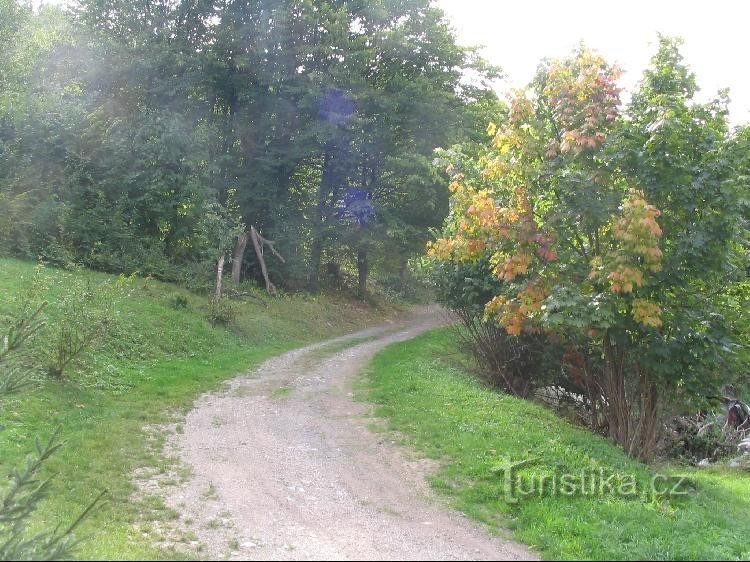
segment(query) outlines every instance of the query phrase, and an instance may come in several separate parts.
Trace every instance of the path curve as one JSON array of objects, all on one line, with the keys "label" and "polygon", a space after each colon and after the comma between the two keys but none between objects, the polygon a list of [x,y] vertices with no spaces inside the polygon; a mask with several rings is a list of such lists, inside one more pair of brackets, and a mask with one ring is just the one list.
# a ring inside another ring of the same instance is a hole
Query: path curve
[{"label": "path curve", "polygon": [[370,430],[372,406],[353,400],[352,380],[377,351],[394,342],[403,341],[445,323],[445,315],[436,307],[426,307],[408,318],[287,353],[263,363],[255,372],[232,380],[221,391],[200,396],[180,431],[173,435],[168,446],[193,473],[177,486],[161,487],[164,501],[179,514],[178,524],[189,524],[194,545],[200,543],[201,555],[212,559],[331,560],[527,559],[534,556],[526,547],[492,536],[436,498],[425,483],[425,475],[436,467],[432,461],[420,460],[392,441],[389,434]]}]

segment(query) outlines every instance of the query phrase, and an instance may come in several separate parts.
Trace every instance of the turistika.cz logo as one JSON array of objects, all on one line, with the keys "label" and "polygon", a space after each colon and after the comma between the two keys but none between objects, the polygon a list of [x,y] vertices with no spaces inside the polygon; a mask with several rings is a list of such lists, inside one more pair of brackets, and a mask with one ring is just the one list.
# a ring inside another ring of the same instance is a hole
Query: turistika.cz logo
[{"label": "turistika.cz logo", "polygon": [[655,474],[647,483],[631,474],[617,473],[602,467],[586,469],[576,472],[569,472],[559,466],[545,466],[541,459],[534,458],[520,461],[503,463],[493,467],[493,473],[504,479],[504,498],[507,503],[517,503],[525,498],[558,496],[563,497],[617,497],[627,499],[643,498],[649,500],[688,495],[696,492],[696,487],[686,476]]}]

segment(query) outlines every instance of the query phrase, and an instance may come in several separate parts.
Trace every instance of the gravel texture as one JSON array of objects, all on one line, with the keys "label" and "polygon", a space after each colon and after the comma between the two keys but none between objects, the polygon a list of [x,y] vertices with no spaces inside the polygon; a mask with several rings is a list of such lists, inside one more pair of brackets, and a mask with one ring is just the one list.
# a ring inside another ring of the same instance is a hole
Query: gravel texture
[{"label": "gravel texture", "polygon": [[452,510],[430,492],[424,477],[435,468],[434,461],[421,460],[394,442],[393,433],[372,431],[372,406],[353,399],[352,381],[378,350],[445,323],[445,315],[437,308],[427,307],[403,320],[290,352],[268,361],[254,372],[230,381],[223,390],[200,397],[179,431],[169,437],[167,449],[191,470],[192,476],[168,487],[152,479],[141,487],[148,493],[160,493],[164,501],[179,514],[175,524],[200,556],[212,559],[289,560],[333,560],[526,559],[536,557],[527,547],[493,536],[458,512]]}]

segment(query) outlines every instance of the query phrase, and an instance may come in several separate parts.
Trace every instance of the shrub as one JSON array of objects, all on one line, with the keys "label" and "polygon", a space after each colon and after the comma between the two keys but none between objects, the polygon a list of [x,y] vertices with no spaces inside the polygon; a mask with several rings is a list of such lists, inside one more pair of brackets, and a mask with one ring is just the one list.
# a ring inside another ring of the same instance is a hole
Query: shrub
[{"label": "shrub", "polygon": [[102,342],[115,327],[117,320],[116,304],[125,294],[125,288],[129,282],[128,278],[121,277],[117,282],[105,281],[97,284],[86,278],[68,273],[60,273],[56,278],[56,296],[51,305],[55,310],[57,321],[48,328],[47,339],[52,345],[47,354],[47,373],[56,378],[64,378],[66,369],[76,360]]},{"label": "shrub", "polygon": [[455,310],[461,321],[461,328],[456,330],[456,337],[471,354],[478,364],[477,376],[491,386],[499,388],[510,394],[524,398],[529,398],[541,387],[553,382],[558,370],[558,347],[550,343],[544,334],[523,334],[518,337],[511,337],[499,326],[464,310]]},{"label": "shrub", "polygon": [[560,346],[552,342],[542,333],[522,334],[518,337],[511,337],[497,323],[484,319],[484,306],[497,288],[498,282],[491,274],[488,265],[484,262],[457,264],[439,261],[421,261],[415,268],[418,278],[433,291],[438,302],[457,315],[462,325],[455,332],[457,338],[476,361],[478,367],[475,371],[478,377],[491,386],[520,397],[531,397],[537,389],[559,379]]},{"label": "shrub", "polygon": [[181,295],[174,295],[170,300],[170,307],[176,310],[185,309],[188,307],[189,301],[185,296]]},{"label": "shrub", "polygon": [[208,320],[213,326],[228,325],[234,321],[237,315],[237,307],[227,298],[217,299],[213,297],[209,299],[206,310],[206,316]]},{"label": "shrub", "polygon": [[72,559],[73,551],[77,541],[72,533],[96,505],[103,494],[93,502],[73,524],[62,530],[58,528],[34,532],[29,531],[28,522],[43,500],[49,495],[51,479],[41,480],[40,473],[49,459],[61,447],[57,431],[50,440],[44,445],[37,439],[35,453],[28,457],[26,465],[23,469],[15,469],[11,472],[8,486],[0,495],[0,560],[55,560]]},{"label": "shrub", "polygon": [[717,460],[736,454],[738,445],[745,435],[744,431],[738,430],[725,423],[727,418],[713,414],[708,416],[675,417],[666,424],[667,434],[662,445],[661,453],[665,456],[678,458],[696,463],[704,459]]}]

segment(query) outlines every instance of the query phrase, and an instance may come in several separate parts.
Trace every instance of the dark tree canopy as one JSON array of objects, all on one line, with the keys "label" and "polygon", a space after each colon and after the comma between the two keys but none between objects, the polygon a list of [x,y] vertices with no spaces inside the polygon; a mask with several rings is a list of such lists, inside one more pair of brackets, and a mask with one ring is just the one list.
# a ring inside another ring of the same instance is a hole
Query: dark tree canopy
[{"label": "dark tree canopy", "polygon": [[[429,228],[438,225],[447,210],[447,193],[430,165],[434,148],[470,138],[475,128],[473,106],[494,96],[485,85],[466,85],[461,76],[471,67],[480,82],[494,74],[469,50],[459,47],[441,12],[426,0],[364,2],[292,0],[252,1],[82,0],[71,13],[48,8],[35,15],[11,0],[3,0],[3,12],[22,25],[0,26],[0,33],[31,37],[0,59],[2,81],[0,196],[10,211],[0,221],[0,244],[5,252],[64,264],[73,262],[108,271],[137,271],[171,279],[191,276],[232,246],[235,234],[251,226],[276,244],[287,263],[269,261],[273,276],[290,287],[317,287],[323,260],[358,266],[364,294],[369,271],[403,271],[407,258],[421,250]],[[243,272],[258,275],[254,257],[246,255],[240,265]]]}]

